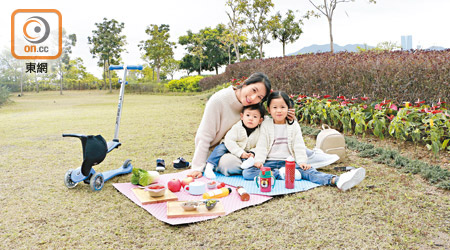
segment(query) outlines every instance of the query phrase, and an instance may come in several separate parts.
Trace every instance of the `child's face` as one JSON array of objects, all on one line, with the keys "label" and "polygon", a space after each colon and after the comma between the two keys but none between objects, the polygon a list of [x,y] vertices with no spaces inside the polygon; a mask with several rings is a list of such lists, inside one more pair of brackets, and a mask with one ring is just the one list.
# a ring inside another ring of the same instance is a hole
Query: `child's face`
[{"label": "child's face", "polygon": [[274,121],[275,124],[285,124],[287,115],[288,113],[288,106],[284,100],[283,98],[275,98],[277,99],[273,99],[268,107],[268,111],[272,117]]},{"label": "child's face", "polygon": [[254,128],[258,126],[258,125],[262,123],[263,119],[261,116],[260,112],[258,110],[254,110],[246,109],[243,113],[239,114],[241,115],[241,119],[246,127],[249,128]]}]

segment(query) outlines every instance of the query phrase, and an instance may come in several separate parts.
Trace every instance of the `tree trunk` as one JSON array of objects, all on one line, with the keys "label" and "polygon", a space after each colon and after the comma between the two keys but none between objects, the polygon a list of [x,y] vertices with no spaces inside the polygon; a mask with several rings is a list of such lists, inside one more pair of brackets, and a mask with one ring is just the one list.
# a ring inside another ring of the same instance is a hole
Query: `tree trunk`
[{"label": "tree trunk", "polygon": [[218,66],[215,66],[216,75],[218,75]]},{"label": "tree trunk", "polygon": [[21,86],[20,84],[21,88],[21,91],[20,96],[23,96],[23,82],[24,68],[22,68],[22,71],[21,74],[22,72],[21,77]]},{"label": "tree trunk", "polygon": [[104,60],[104,69],[103,74],[104,84],[105,90],[107,85],[106,80],[106,60]]},{"label": "tree trunk", "polygon": [[157,81],[159,84],[160,80],[160,67],[158,64],[156,68],[157,70]]},{"label": "tree trunk", "polygon": [[284,40],[282,44],[283,46],[283,57],[285,57],[285,46],[286,42]]},{"label": "tree trunk", "polygon": [[153,66],[152,69],[152,80],[154,83],[155,79],[155,77],[154,79],[155,76],[155,72]]},{"label": "tree trunk", "polygon": [[237,41],[233,41],[235,49],[237,60],[236,58],[236,62],[240,62],[240,60],[239,47]]},{"label": "tree trunk", "polygon": [[331,17],[329,18],[328,19],[329,25],[330,41],[330,47],[331,53],[334,53],[333,37],[332,32],[332,21]]},{"label": "tree trunk", "polygon": [[109,83],[110,91],[108,92],[112,93],[112,86],[111,73],[109,69],[109,64],[110,66],[109,59],[107,62],[108,67],[107,65],[107,67],[109,80]]},{"label": "tree trunk", "polygon": [[229,66],[231,63],[231,45],[228,46],[229,61]]},{"label": "tree trunk", "polygon": [[202,61],[200,57],[200,61],[199,66],[200,64],[199,68],[199,72],[198,72],[200,77],[201,73],[201,69]]},{"label": "tree trunk", "polygon": [[263,45],[261,42],[260,44],[259,48],[260,47],[259,51],[260,57],[261,60],[263,57],[262,49]]},{"label": "tree trunk", "polygon": [[35,81],[36,89],[36,93],[39,93],[39,85],[37,81],[37,77],[35,72]]},{"label": "tree trunk", "polygon": [[61,72],[60,87],[60,95],[63,95],[62,89],[63,91],[63,73]]}]

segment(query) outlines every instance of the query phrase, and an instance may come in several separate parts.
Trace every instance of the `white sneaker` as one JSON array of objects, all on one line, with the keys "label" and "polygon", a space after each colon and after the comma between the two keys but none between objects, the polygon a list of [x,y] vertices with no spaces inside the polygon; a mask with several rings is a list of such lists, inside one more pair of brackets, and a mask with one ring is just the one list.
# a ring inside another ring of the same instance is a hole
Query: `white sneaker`
[{"label": "white sneaker", "polygon": [[247,160],[243,161],[242,165],[241,163],[241,168],[244,169],[245,169],[249,168],[253,166],[255,162],[253,157],[249,157]]},{"label": "white sneaker", "polygon": [[[285,178],[285,167],[283,167],[279,169],[279,171],[280,179],[284,180]],[[301,174],[298,169],[295,169],[295,180],[301,180]]]},{"label": "white sneaker", "polygon": [[308,164],[317,169],[323,167],[327,166],[339,160],[340,159],[338,155],[334,154],[329,154],[325,153],[320,149],[315,148],[313,151],[312,155],[308,157],[307,161],[307,165]]},{"label": "white sneaker", "polygon": [[365,177],[365,169],[363,168],[359,168],[352,170],[339,176],[339,179],[337,183],[337,186],[340,190],[345,191],[357,185],[361,182],[362,182]]},{"label": "white sneaker", "polygon": [[214,166],[212,164],[208,163],[207,164],[204,171],[204,176],[209,179],[215,179],[216,177],[216,176],[213,170]]}]

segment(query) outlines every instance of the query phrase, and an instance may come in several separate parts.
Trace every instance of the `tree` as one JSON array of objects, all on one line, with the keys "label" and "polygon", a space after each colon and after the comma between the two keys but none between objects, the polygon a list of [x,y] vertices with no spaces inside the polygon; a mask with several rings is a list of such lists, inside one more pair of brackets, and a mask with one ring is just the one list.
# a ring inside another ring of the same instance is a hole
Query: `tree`
[{"label": "tree", "polygon": [[[184,56],[181,63],[180,68],[188,70],[188,74],[194,71],[201,73],[201,70],[206,70],[210,71],[215,70],[216,74],[218,74],[218,70],[221,66],[226,65],[231,62],[231,58],[234,58],[234,54],[230,51],[231,47],[229,42],[227,46],[227,29],[224,24],[219,24],[214,28],[207,27],[200,30],[197,34],[189,30],[187,35],[179,37],[179,43],[185,46],[185,49],[190,53]],[[241,54],[242,48],[240,45],[237,52]],[[191,68],[195,67],[195,69]]]},{"label": "tree", "polygon": [[240,62],[239,44],[242,42],[243,37],[245,37],[246,31],[244,27],[245,21],[242,15],[243,14],[240,10],[239,6],[245,3],[241,0],[227,0],[226,5],[230,7],[230,11],[226,11],[226,13],[229,18],[228,29],[229,27],[229,40],[234,44],[234,50],[236,54],[236,62]]},{"label": "tree", "polygon": [[252,34],[252,40],[254,44],[258,46],[259,50],[259,58],[263,58],[263,45],[269,43],[270,41],[268,38],[270,32],[272,28],[278,21],[277,16],[269,17],[269,13],[271,9],[274,5],[271,0],[240,0],[242,3],[238,5],[238,10],[244,14],[247,18],[246,22],[247,28],[250,34]]},{"label": "tree", "polygon": [[301,20],[295,22],[295,16],[293,10],[289,10],[286,14],[286,18],[284,20],[279,12],[277,14],[279,22],[272,27],[272,36],[276,41],[277,39],[283,44],[283,58],[285,55],[285,47],[287,43],[292,43],[299,39],[301,32],[302,34],[302,29],[300,28]]},{"label": "tree", "polygon": [[172,58],[171,59],[164,61],[166,62],[162,65],[162,69],[164,73],[171,76],[171,80],[173,80],[174,75],[180,68],[181,61],[176,60]]},{"label": "tree", "polygon": [[124,27],[124,23],[123,22],[119,24],[115,19],[109,20],[104,18],[102,23],[95,23],[97,30],[93,30],[93,36],[88,38],[88,44],[93,45],[90,49],[90,53],[93,54],[93,58],[99,57],[98,66],[103,67],[103,78],[106,87],[106,77],[106,72],[109,78],[110,88],[110,93],[112,90],[111,73],[108,66],[115,64],[119,64],[120,60],[120,54],[124,51],[123,47],[126,43],[126,35],[120,35]]},{"label": "tree", "polygon": [[72,52],[72,46],[75,46],[77,40],[76,35],[77,34],[71,34],[67,37],[65,30],[63,30],[62,54],[58,59],[58,61],[56,71],[60,78],[60,95],[62,95],[63,85],[64,72],[68,70],[70,67],[70,58],[69,54],[73,53]]},{"label": "tree", "polygon": [[156,68],[157,74],[157,82],[160,82],[160,70],[165,61],[170,60],[173,56],[173,51],[172,47],[175,46],[175,43],[169,41],[170,36],[169,31],[169,25],[163,24],[159,26],[154,24],[148,26],[145,32],[151,37],[145,41],[141,41],[139,48],[145,52],[144,56],[147,60],[151,61]]},{"label": "tree", "polygon": [[[309,11],[306,16],[307,17],[314,16],[319,18],[321,14],[327,18],[329,26],[330,46],[331,53],[334,53],[333,41],[332,28],[332,20],[334,12],[337,6],[337,4],[342,3],[349,2],[353,2],[356,0],[323,0],[323,5],[317,4],[319,3],[314,3],[313,0],[309,0],[309,1],[320,13],[320,14],[313,12],[315,11]],[[369,3],[376,3],[376,0],[369,0]]]}]

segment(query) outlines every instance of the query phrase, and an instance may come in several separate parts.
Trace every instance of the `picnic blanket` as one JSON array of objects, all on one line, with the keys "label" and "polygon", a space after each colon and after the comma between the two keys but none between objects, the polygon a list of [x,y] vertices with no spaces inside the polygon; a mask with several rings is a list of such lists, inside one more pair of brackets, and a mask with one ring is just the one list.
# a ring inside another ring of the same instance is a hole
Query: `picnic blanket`
[{"label": "picnic blanket", "polygon": [[[167,202],[144,205],[143,206],[131,190],[137,186],[130,183],[117,183],[113,185],[117,190],[139,206],[146,210],[156,218],[171,225],[176,225],[197,222],[212,219],[220,216],[203,216],[193,217],[171,218],[167,218]],[[252,194],[249,201],[241,201],[239,195],[233,186],[232,189],[232,193],[226,197],[218,199],[222,202],[226,213],[225,215],[246,207],[257,205],[271,199],[273,197],[262,195],[256,195]],[[182,179],[186,177],[187,173],[191,170],[187,170],[182,172],[161,175],[158,183],[166,185],[168,181],[174,178]],[[179,201],[196,200],[202,200],[202,196],[194,196],[183,190],[173,193],[178,196]],[[208,182],[209,180],[204,177],[194,180],[197,181]]]},{"label": "picnic blanket", "polygon": [[[286,189],[284,186],[284,180],[277,180],[274,187],[271,192],[261,192],[257,187],[254,181],[245,181],[241,175],[229,176],[225,176],[216,172],[217,177],[216,181],[227,183],[226,187],[232,187],[232,193],[226,197],[218,199],[224,204],[225,215],[246,207],[257,205],[269,200],[274,196],[279,195],[303,191],[319,186],[319,185],[305,180],[295,181],[295,189]],[[183,217],[184,218],[167,218],[167,202],[144,205],[143,206],[131,190],[137,186],[130,183],[117,183],[113,185],[117,190],[158,219],[169,224],[174,225],[184,224],[202,221],[217,218],[217,215],[213,216]],[[161,175],[158,183],[166,185],[168,181],[174,178],[181,179],[185,178],[191,170],[186,170],[181,172]],[[195,200],[202,200],[202,196],[194,196],[183,190],[174,193],[178,198],[179,201]],[[239,195],[236,191],[236,186],[243,186],[250,195],[250,201],[241,201]],[[196,180],[196,181],[209,182],[207,178],[203,177]]]}]

